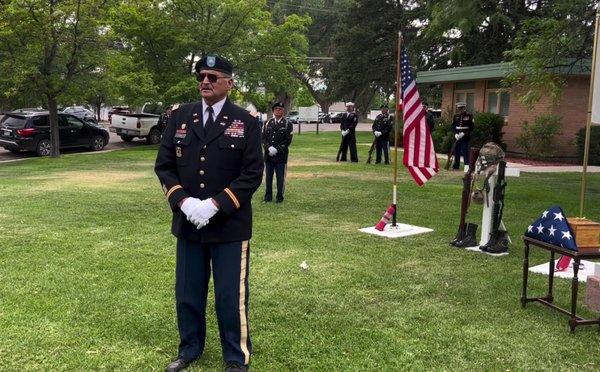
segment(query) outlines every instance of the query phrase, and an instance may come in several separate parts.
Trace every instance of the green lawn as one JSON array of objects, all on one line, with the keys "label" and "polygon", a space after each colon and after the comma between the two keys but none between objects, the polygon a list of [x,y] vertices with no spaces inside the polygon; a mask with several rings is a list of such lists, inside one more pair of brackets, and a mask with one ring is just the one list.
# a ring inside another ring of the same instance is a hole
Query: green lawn
[{"label": "green lawn", "polygon": [[[261,203],[263,187],[256,193],[254,236],[251,244],[250,299],[250,320],[255,351],[251,367],[260,371],[305,370],[522,370],[527,369],[596,370],[600,369],[599,327],[582,327],[571,335],[565,317],[533,303],[523,310],[520,305],[522,251],[521,234],[545,207],[559,203],[569,216],[578,212],[579,174],[524,174],[508,181],[505,221],[513,239],[510,256],[497,258],[450,248],[447,243],[456,232],[462,183],[461,174],[443,171],[420,189],[402,168],[399,173],[399,221],[433,228],[435,232],[392,241],[360,233],[359,228],[375,224],[391,200],[391,166],[365,164],[370,136],[359,133],[359,164],[334,163],[339,138],[337,133],[295,135],[288,172],[286,201],[282,205]],[[162,370],[176,353],[178,340],[174,307],[174,237],[170,235],[170,212],[152,169],[157,148],[142,146],[134,149],[91,155],[71,154],[57,160],[37,158],[0,166],[0,370]],[[220,370],[222,366],[217,328],[211,298],[207,350],[191,370]],[[600,174],[589,176],[588,217],[600,221]],[[556,279],[556,302],[566,307],[569,302],[570,281]],[[530,276],[530,294],[545,293],[545,276]],[[531,264],[543,263],[547,256],[535,250]],[[298,267],[303,260],[311,266],[305,272]],[[473,216],[480,217],[481,206],[474,207]]]}]

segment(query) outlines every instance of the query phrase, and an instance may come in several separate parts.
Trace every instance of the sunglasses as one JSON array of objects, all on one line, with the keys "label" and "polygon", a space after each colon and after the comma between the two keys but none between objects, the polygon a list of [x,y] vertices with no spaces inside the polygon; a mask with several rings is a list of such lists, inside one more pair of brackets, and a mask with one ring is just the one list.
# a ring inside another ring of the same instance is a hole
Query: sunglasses
[{"label": "sunglasses", "polygon": [[207,78],[210,83],[215,83],[220,79],[225,79],[230,77],[224,76],[219,76],[215,74],[207,73],[200,73],[198,74],[197,75],[197,80],[200,82],[204,81],[206,77]]}]

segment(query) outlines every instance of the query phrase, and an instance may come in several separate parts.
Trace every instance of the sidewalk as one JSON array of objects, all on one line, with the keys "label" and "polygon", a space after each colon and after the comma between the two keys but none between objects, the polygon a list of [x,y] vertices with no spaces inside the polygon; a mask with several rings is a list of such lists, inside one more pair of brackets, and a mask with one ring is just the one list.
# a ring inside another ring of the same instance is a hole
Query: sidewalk
[{"label": "sidewalk", "polygon": [[[520,172],[539,173],[563,173],[561,172],[570,173],[575,172],[582,173],[582,165],[557,165],[554,163],[551,165],[533,165],[517,162],[519,161],[507,161],[507,167],[512,168],[516,168],[520,170]],[[587,173],[600,173],[600,166],[587,166]],[[437,157],[443,161],[439,165],[442,166],[444,165],[447,158],[447,154],[443,154],[437,153]]]}]

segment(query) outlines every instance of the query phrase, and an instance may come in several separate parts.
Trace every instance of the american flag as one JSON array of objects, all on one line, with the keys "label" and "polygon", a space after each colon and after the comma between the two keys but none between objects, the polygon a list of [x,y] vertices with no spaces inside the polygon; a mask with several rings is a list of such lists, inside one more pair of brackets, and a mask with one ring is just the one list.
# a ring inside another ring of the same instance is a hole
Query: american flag
[{"label": "american flag", "polygon": [[537,220],[527,227],[526,236],[575,251],[578,250],[575,240],[564,213],[562,209],[558,206],[553,206],[544,211]]},{"label": "american flag", "polygon": [[401,80],[403,115],[404,126],[403,131],[403,143],[404,147],[403,164],[407,167],[415,182],[421,186],[437,173],[439,169],[438,162],[435,152],[433,143],[429,129],[426,123],[425,114],[420,98],[416,83],[412,73],[405,47],[401,46]]}]

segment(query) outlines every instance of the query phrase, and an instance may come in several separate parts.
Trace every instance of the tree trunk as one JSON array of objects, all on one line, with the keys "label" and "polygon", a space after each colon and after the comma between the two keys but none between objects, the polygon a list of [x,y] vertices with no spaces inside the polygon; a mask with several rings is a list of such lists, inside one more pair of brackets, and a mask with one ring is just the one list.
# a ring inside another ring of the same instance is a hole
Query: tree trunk
[{"label": "tree trunk", "polygon": [[49,120],[50,128],[50,133],[51,151],[50,156],[57,159],[60,155],[59,144],[59,128],[57,106],[56,97],[48,97]]},{"label": "tree trunk", "polygon": [[326,101],[318,101],[318,103],[320,107],[322,113],[327,114],[329,113],[330,102]]}]

